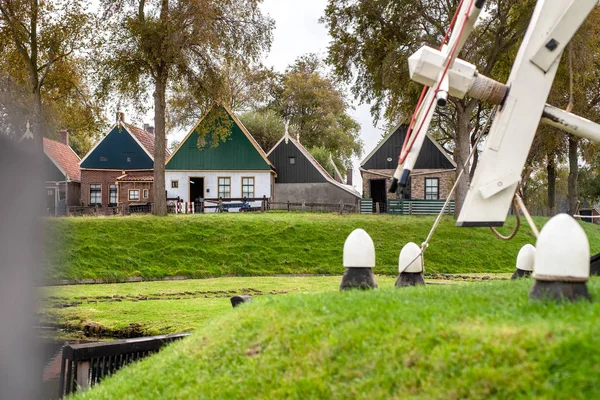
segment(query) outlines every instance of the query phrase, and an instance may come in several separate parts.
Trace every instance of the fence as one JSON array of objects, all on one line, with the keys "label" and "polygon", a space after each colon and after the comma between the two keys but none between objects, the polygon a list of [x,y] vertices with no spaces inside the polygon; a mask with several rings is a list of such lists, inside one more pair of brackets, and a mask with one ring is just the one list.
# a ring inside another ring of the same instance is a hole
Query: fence
[{"label": "fence", "polygon": [[[360,212],[364,214],[377,213],[385,213],[401,215],[422,215],[439,214],[443,207],[446,200],[415,200],[389,199],[383,203],[374,203],[372,199],[361,199],[360,204]],[[447,214],[453,214],[455,205],[453,200],[451,200],[444,212]]]},{"label": "fence", "polygon": [[180,198],[167,198],[168,212],[178,214],[189,214],[202,213],[207,211],[211,212],[248,211],[264,211],[269,210],[271,199],[265,196],[257,198],[203,198],[195,202],[185,202]]},{"label": "fence", "polygon": [[63,348],[59,390],[59,398],[73,393],[79,390],[84,390],[99,383],[103,379],[109,376],[126,365],[148,356],[158,351],[165,345],[189,335],[185,333],[179,334],[165,335],[132,339],[126,339],[109,342],[74,345],[68,345]]},{"label": "fence", "polygon": [[344,204],[343,202],[337,203],[318,203],[296,202],[269,202],[269,210],[290,211],[313,212],[337,212],[341,214],[346,213],[353,213],[357,211],[357,206],[350,204]]},{"label": "fence", "polygon": [[146,203],[144,204],[128,204],[117,206],[99,207],[101,206],[72,206],[68,208],[67,216],[99,216],[122,215],[122,216],[134,214],[148,214],[152,212],[153,203]]}]

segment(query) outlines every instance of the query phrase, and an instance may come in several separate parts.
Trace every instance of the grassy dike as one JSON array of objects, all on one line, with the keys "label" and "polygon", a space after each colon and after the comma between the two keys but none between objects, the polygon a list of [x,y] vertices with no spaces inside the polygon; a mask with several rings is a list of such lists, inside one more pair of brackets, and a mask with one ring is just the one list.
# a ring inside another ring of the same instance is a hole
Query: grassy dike
[{"label": "grassy dike", "polygon": [[[221,314],[195,331],[192,336],[170,346],[156,355],[124,369],[92,390],[78,395],[75,399],[221,399],[312,398],[335,399],[483,399],[556,398],[583,399],[600,398],[600,355],[597,322],[600,318],[600,302],[556,303],[535,302],[527,299],[532,280],[486,282],[474,284],[442,285],[396,289],[388,287],[374,291],[329,292],[266,297],[264,301],[251,303]],[[600,280],[595,278],[588,283],[593,298],[600,299]]]},{"label": "grassy dike", "polygon": [[[172,276],[186,276],[190,278],[200,278],[226,276],[255,276],[275,274],[340,274],[344,271],[341,265],[343,244],[348,234],[356,228],[364,228],[372,237],[376,247],[377,265],[375,273],[396,275],[398,254],[403,245],[410,241],[420,244],[425,239],[434,220],[434,216],[412,217],[406,216],[279,213],[222,214],[213,215],[173,216],[161,218],[149,216],[48,219],[46,233],[48,278],[81,280],[99,278],[116,281],[130,277],[157,278]],[[536,242],[525,224],[515,239],[507,242],[499,240],[486,228],[456,228],[452,217],[445,217],[438,229],[425,256],[426,270],[431,273],[446,273],[509,272],[513,270],[517,253],[523,244]],[[591,224],[582,224],[588,235],[592,251],[600,251],[600,228]],[[515,226],[515,220],[510,217],[502,232],[509,232]],[[546,219],[537,219],[538,226],[542,226]]]}]

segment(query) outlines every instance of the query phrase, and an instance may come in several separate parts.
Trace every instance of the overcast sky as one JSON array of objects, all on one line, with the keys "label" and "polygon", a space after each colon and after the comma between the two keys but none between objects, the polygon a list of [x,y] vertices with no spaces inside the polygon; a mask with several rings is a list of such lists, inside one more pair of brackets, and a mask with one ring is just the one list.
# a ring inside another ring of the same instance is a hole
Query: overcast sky
[{"label": "overcast sky", "polygon": [[[325,25],[319,23],[319,18],[323,15],[328,0],[265,0],[261,6],[264,13],[270,15],[275,21],[274,40],[270,51],[263,61],[266,66],[273,66],[277,71],[282,72],[300,56],[309,53],[315,53],[322,57],[326,55],[327,49],[330,39]],[[361,124],[361,137],[364,142],[364,150],[361,159],[375,147],[383,132],[382,130],[374,127],[368,105],[359,106],[355,101],[355,109],[350,111],[351,116]],[[354,163],[354,184],[361,193],[361,182],[358,168],[360,160],[356,159]],[[181,140],[187,132],[182,131],[170,135],[169,140]]]}]

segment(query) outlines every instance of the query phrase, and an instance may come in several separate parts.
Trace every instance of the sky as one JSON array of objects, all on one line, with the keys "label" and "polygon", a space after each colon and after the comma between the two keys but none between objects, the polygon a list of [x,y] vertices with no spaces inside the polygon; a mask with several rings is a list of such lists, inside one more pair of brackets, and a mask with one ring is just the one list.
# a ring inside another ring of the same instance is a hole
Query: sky
[{"label": "sky", "polygon": [[[324,24],[320,24],[319,19],[323,16],[328,0],[265,0],[261,6],[263,13],[270,15],[275,21],[274,39],[270,51],[263,60],[266,67],[274,67],[277,71],[282,72],[299,57],[308,53],[315,53],[322,57],[326,57],[327,47],[331,39]],[[361,124],[361,137],[364,143],[363,154],[360,159],[354,160],[353,177],[353,185],[361,192],[361,182],[359,168],[360,160],[374,148],[381,137],[383,130],[374,127],[373,122],[368,105],[359,105],[354,101],[354,110],[350,110],[350,115]],[[183,131],[170,134],[169,141],[181,140],[187,132]]]}]

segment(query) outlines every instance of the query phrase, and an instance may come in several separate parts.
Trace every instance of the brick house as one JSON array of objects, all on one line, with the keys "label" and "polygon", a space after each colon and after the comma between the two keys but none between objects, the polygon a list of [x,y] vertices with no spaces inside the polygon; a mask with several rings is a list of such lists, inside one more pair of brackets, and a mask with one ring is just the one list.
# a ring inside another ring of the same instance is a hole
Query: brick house
[{"label": "brick house", "polygon": [[43,138],[45,182],[46,196],[46,207],[48,215],[62,215],[66,213],[66,207],[71,206],[76,206],[80,204],[80,195],[81,177],[79,164],[80,158],[69,145],[69,136],[68,131],[64,130],[59,132],[61,138],[57,141],[47,138]]},{"label": "brick house", "polygon": [[373,203],[385,203],[387,199],[393,199],[400,198],[416,200],[443,200],[447,198],[454,181],[456,165],[451,156],[433,137],[427,135],[410,179],[410,184],[400,193],[389,193],[388,190],[391,184],[391,179],[397,165],[398,159],[407,131],[408,126],[403,124],[395,128],[385,137],[381,141],[361,163],[360,171],[363,181],[363,198],[373,199]]},{"label": "brick house", "polygon": [[80,162],[81,172],[81,201],[85,206],[112,207],[123,205],[146,205],[153,202],[152,188],[153,184],[154,152],[154,128],[147,125],[142,129],[125,122],[123,113],[117,113],[117,122],[105,137],[100,140]]}]

